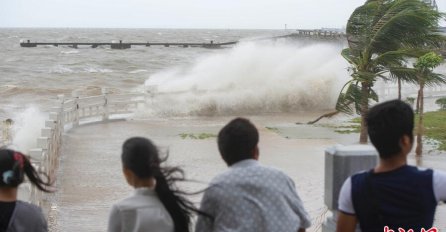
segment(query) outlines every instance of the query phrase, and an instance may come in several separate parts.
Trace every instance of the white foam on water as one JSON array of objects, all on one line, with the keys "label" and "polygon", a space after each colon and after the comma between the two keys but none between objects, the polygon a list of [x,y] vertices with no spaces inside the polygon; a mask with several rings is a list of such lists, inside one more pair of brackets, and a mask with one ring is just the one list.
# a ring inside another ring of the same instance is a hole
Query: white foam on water
[{"label": "white foam on water", "polygon": [[104,68],[94,67],[87,67],[86,69],[85,67],[83,71],[87,73],[112,73],[113,71],[114,70]]},{"label": "white foam on water", "polygon": [[70,68],[63,65],[57,65],[55,66],[49,70],[49,73],[65,74],[78,73],[111,73],[114,71],[113,70],[105,68],[97,67],[93,66],[81,67],[76,67]]},{"label": "white foam on water", "polygon": [[58,65],[56,66],[55,66],[49,70],[49,73],[57,73],[62,74],[71,73],[75,73],[73,72],[75,71],[70,68],[66,67],[62,65]]},{"label": "white foam on water", "polygon": [[148,72],[148,70],[144,69],[138,69],[136,70],[130,71],[129,74],[134,74]]},{"label": "white foam on water", "polygon": [[77,50],[70,50],[66,51],[61,51],[62,54],[77,54],[80,52]]},{"label": "white foam on water", "polygon": [[41,136],[41,129],[44,128],[45,122],[48,116],[38,108],[34,106],[30,106],[23,111],[18,113],[12,118],[14,122],[12,129],[12,148],[27,153],[30,149],[37,148],[37,138]]},{"label": "white foam on water", "polygon": [[156,91],[150,105],[142,114],[171,115],[231,115],[279,112],[296,112],[304,110],[309,111],[333,108],[341,87],[350,76],[346,69],[348,65],[340,55],[341,47],[328,44],[317,44],[307,45],[278,42],[247,42],[239,45],[234,48],[200,58],[192,66],[175,68],[152,75],[145,83],[147,91]]}]

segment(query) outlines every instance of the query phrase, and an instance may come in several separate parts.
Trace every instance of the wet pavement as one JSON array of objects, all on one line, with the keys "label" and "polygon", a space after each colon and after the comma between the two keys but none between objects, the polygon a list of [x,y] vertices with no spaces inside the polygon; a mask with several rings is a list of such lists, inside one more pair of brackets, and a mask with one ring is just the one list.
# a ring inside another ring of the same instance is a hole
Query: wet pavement
[{"label": "wet pavement", "polygon": [[[64,137],[64,143],[58,172],[57,193],[50,197],[49,204],[52,209],[49,214],[50,231],[106,231],[109,210],[112,204],[129,195],[133,191],[126,183],[122,175],[120,159],[121,146],[125,139],[134,136],[143,136],[152,139],[165,154],[167,150],[169,154],[168,165],[180,165],[185,170],[187,178],[198,182],[181,183],[181,187],[189,191],[203,190],[212,178],[227,168],[218,153],[215,138],[200,139],[182,138],[180,134],[192,134],[207,133],[216,135],[221,127],[232,118],[226,117],[204,118],[156,119],[123,121],[101,124],[86,125],[69,131]],[[342,135],[326,133],[320,128],[313,130],[308,126],[294,125],[295,116],[259,116],[251,118],[260,132],[260,160],[263,164],[277,167],[292,177],[296,184],[297,190],[313,220],[313,227],[308,231],[319,231],[319,226],[326,214],[326,209],[323,203],[324,149],[338,143],[350,144],[356,141],[356,135]],[[422,161],[424,166],[446,169],[446,159],[441,155],[431,155]],[[439,229],[446,229],[446,206],[440,206],[437,215]],[[200,196],[190,198],[198,204]],[[321,133],[327,136],[317,136]]]}]

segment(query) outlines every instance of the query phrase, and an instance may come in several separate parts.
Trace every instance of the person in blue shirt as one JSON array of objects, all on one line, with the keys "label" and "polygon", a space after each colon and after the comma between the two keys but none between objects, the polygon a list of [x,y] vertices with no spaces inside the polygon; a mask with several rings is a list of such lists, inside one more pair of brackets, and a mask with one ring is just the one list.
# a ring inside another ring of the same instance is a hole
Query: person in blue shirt
[{"label": "person in blue shirt", "polygon": [[411,230],[415,231],[430,230],[433,224],[436,207],[439,201],[446,201],[446,173],[442,171],[418,168],[407,164],[407,157],[413,147],[414,139],[413,133],[414,125],[414,114],[412,108],[407,104],[399,100],[394,100],[379,104],[371,108],[366,116],[366,122],[368,126],[368,133],[371,141],[379,153],[379,163],[373,169],[356,174],[347,179],[341,188],[339,200],[339,216],[337,226],[337,232],[354,232],[358,222],[362,232],[374,232],[391,231],[399,231],[400,228],[406,231]]},{"label": "person in blue shirt", "polygon": [[221,129],[218,135],[218,147],[222,158],[229,167],[226,171],[215,177],[205,192],[201,202],[200,211],[207,213],[208,217],[199,214],[196,226],[196,232],[271,232],[275,231],[282,232],[304,232],[311,224],[310,219],[297,192],[293,181],[282,171],[262,165],[258,162],[259,156],[259,134],[256,128],[249,120],[242,118],[236,118]]}]

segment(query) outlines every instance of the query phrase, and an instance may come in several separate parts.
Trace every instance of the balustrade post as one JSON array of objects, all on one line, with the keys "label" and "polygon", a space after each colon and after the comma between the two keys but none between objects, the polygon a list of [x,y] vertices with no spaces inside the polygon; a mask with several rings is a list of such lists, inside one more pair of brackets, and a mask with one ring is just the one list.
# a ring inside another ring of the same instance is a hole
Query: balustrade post
[{"label": "balustrade post", "polygon": [[104,121],[108,121],[109,119],[109,105],[108,92],[107,88],[102,88],[101,90],[102,92],[103,97],[104,95],[104,102],[103,111],[102,120]]},{"label": "balustrade post", "polygon": [[7,145],[11,143],[12,141],[12,136],[10,132],[13,124],[13,120],[11,119],[7,119],[3,121],[2,126],[3,126],[2,130],[3,134],[2,137],[3,141],[3,145]]},{"label": "balustrade post", "polygon": [[43,158],[42,156],[42,162],[43,166],[48,176],[49,174],[49,170],[50,170],[52,166],[52,162],[51,161],[53,156],[54,156],[53,152],[54,154],[53,139],[54,129],[50,128],[43,128],[42,131],[42,135],[43,137],[47,137],[49,138],[49,142],[50,148],[49,150]]},{"label": "balustrade post", "polygon": [[72,94],[73,99],[74,115],[73,127],[75,127],[79,126],[79,104],[78,106],[79,93],[77,91],[73,91]]},{"label": "balustrade post", "polygon": [[51,155],[49,158],[49,164],[48,168],[51,173],[54,172],[54,171],[57,166],[58,155],[60,151],[60,146],[61,142],[62,132],[64,128],[64,125],[62,121],[61,114],[62,110],[59,108],[56,112],[50,113],[50,120],[54,120],[54,126],[51,132],[51,139],[50,141],[52,150]]},{"label": "balustrade post", "polygon": [[[30,149],[28,153],[32,160],[32,164],[35,169],[39,171],[42,171],[42,162],[40,162],[44,159],[45,155],[43,151],[44,150],[39,148],[37,149]],[[41,204],[41,195],[38,190],[34,185],[28,183],[24,183],[29,186],[28,187],[29,193],[29,199],[27,199],[27,201],[40,206]],[[37,140],[38,144],[43,142],[44,140],[39,141],[39,139]],[[48,174],[45,169],[44,173]]]}]

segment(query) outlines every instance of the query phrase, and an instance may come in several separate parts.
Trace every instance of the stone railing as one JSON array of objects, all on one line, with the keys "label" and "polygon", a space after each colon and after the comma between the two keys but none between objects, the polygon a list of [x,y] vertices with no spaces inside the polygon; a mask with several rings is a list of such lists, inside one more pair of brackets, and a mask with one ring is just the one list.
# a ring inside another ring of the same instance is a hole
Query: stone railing
[{"label": "stone railing", "polygon": [[[380,101],[388,100],[397,98],[398,94],[398,84],[391,82],[377,82],[374,88],[380,98]],[[432,86],[426,86],[424,89],[424,98],[436,98],[446,96],[446,85],[436,85]],[[403,100],[408,97],[412,97],[416,98],[418,91],[418,86],[413,84],[409,84],[403,83],[402,88],[402,98]]]},{"label": "stone railing", "polygon": [[10,144],[12,139],[11,136],[11,129],[13,122],[11,119],[7,119],[1,122],[1,128],[2,132],[0,135],[0,147],[6,146]]},{"label": "stone railing", "polygon": [[[62,136],[65,131],[83,124],[94,122],[105,122],[112,119],[124,118],[137,110],[138,106],[146,103],[146,95],[137,93],[133,94],[108,94],[105,88],[99,96],[79,97],[78,93],[74,92],[70,98],[60,95],[57,97],[59,102],[57,107],[52,108],[49,114],[49,119],[45,121],[45,126],[41,131],[41,137],[37,138],[37,148],[31,149],[28,153],[36,169],[44,173],[54,181],[56,173],[62,142]],[[40,191],[29,183],[25,183],[20,186],[19,197],[23,200],[39,205],[43,204],[43,198]]]}]

